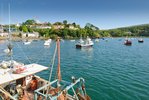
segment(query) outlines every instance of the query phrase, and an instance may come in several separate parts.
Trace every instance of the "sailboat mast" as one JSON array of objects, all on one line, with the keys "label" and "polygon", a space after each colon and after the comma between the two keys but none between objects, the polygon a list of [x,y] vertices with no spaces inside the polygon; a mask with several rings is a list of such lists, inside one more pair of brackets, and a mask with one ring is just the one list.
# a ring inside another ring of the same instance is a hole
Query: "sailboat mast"
[{"label": "sailboat mast", "polygon": [[3,22],[2,24],[3,18],[2,20],[3,14],[3,4],[1,4],[1,18],[0,19],[2,31],[3,33]]},{"label": "sailboat mast", "polygon": [[12,64],[12,59],[13,61],[12,52],[12,45],[11,40],[12,40],[11,36],[10,23],[10,4],[8,5],[9,7],[9,12],[8,10],[9,14],[9,29],[8,36],[9,40],[8,38],[9,42],[8,47],[10,54],[11,66]]},{"label": "sailboat mast", "polygon": [[[10,3],[9,6],[9,38],[11,41],[10,29]],[[10,42],[10,41],[9,40],[9,42]]]},{"label": "sailboat mast", "polygon": [[57,41],[57,48],[58,58],[58,62],[57,73],[57,77],[60,82],[61,80],[61,76],[60,63],[60,40],[59,39],[61,38],[58,38]]}]

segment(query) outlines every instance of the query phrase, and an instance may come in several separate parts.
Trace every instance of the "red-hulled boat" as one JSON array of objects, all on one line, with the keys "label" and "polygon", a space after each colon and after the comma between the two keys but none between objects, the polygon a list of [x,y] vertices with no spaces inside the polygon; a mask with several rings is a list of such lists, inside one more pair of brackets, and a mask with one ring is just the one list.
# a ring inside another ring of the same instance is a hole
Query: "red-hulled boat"
[{"label": "red-hulled boat", "polygon": [[132,42],[129,40],[125,40],[124,45],[132,45]]}]

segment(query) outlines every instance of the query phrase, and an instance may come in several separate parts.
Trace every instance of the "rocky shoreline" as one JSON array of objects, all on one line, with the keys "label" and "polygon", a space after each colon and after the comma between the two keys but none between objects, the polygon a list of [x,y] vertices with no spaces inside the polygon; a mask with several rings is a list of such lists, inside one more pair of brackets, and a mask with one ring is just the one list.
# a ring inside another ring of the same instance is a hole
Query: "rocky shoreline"
[{"label": "rocky shoreline", "polygon": [[[38,38],[30,38],[32,37],[26,38],[14,37],[12,37],[12,41],[17,41],[28,40],[26,39],[31,40],[44,40],[47,39],[42,37]],[[7,40],[9,38],[7,37],[0,37],[0,40]]]}]

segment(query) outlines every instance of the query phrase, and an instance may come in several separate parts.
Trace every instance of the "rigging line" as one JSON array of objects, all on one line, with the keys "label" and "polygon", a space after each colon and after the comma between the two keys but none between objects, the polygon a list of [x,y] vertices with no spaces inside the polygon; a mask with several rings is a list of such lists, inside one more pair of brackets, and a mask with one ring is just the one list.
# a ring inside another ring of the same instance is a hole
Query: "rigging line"
[{"label": "rigging line", "polygon": [[[38,57],[41,58],[37,60],[36,63],[38,63],[41,59],[43,57]],[[40,54],[42,54],[43,51],[42,52],[42,48],[39,53]],[[47,55],[46,54],[46,52],[45,52],[44,52],[43,56]],[[45,48],[44,50],[45,51]]]},{"label": "rigging line", "polygon": [[[53,68],[55,60],[56,53],[57,49],[57,45],[56,44],[55,49],[52,59],[51,60],[52,65],[50,70],[50,66],[49,65],[50,72],[49,77],[49,81],[50,83],[51,79]],[[50,85],[49,87],[48,85],[46,94],[48,94],[49,89]]]},{"label": "rigging line", "polygon": [[51,79],[53,68],[55,61],[56,53],[57,49],[57,45],[56,45],[53,57],[52,56],[53,60],[52,58],[52,63],[50,71],[49,80],[50,83]]},{"label": "rigging line", "polygon": [[26,58],[29,63],[31,64],[31,62],[28,57],[23,50],[19,45],[16,41],[16,43],[17,45],[23,53],[23,54]]}]

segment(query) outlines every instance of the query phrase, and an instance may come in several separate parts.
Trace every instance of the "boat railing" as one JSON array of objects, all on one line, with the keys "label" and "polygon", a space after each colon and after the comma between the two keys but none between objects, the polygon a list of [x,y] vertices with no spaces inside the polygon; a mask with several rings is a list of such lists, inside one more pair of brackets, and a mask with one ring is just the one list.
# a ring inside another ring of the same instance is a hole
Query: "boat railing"
[{"label": "boat railing", "polygon": [[2,89],[4,88],[0,86],[0,92],[1,92],[6,95],[11,99],[14,100],[18,100],[14,97],[8,92],[4,89]]},{"label": "boat railing", "polygon": [[[83,83],[84,85],[84,79],[82,78],[80,78],[72,82],[69,82],[62,80],[60,82],[57,80],[55,80],[43,86],[36,90],[35,90],[34,94],[35,100],[37,100],[38,97],[41,96],[43,100],[44,99],[57,100],[57,98],[65,92],[66,93],[71,92],[72,95],[73,93],[73,96],[71,96],[73,98],[75,98],[75,100],[79,100],[77,96],[76,90],[75,92],[76,87],[80,89],[81,90],[80,93],[84,95],[85,95],[85,94],[82,89],[81,87]],[[49,93],[50,89],[55,89],[58,87],[56,86],[59,82],[60,86],[60,88],[58,92],[54,95],[53,95]],[[43,92],[44,89],[46,89],[46,92]],[[69,98],[70,96],[70,95],[69,93]]]}]

